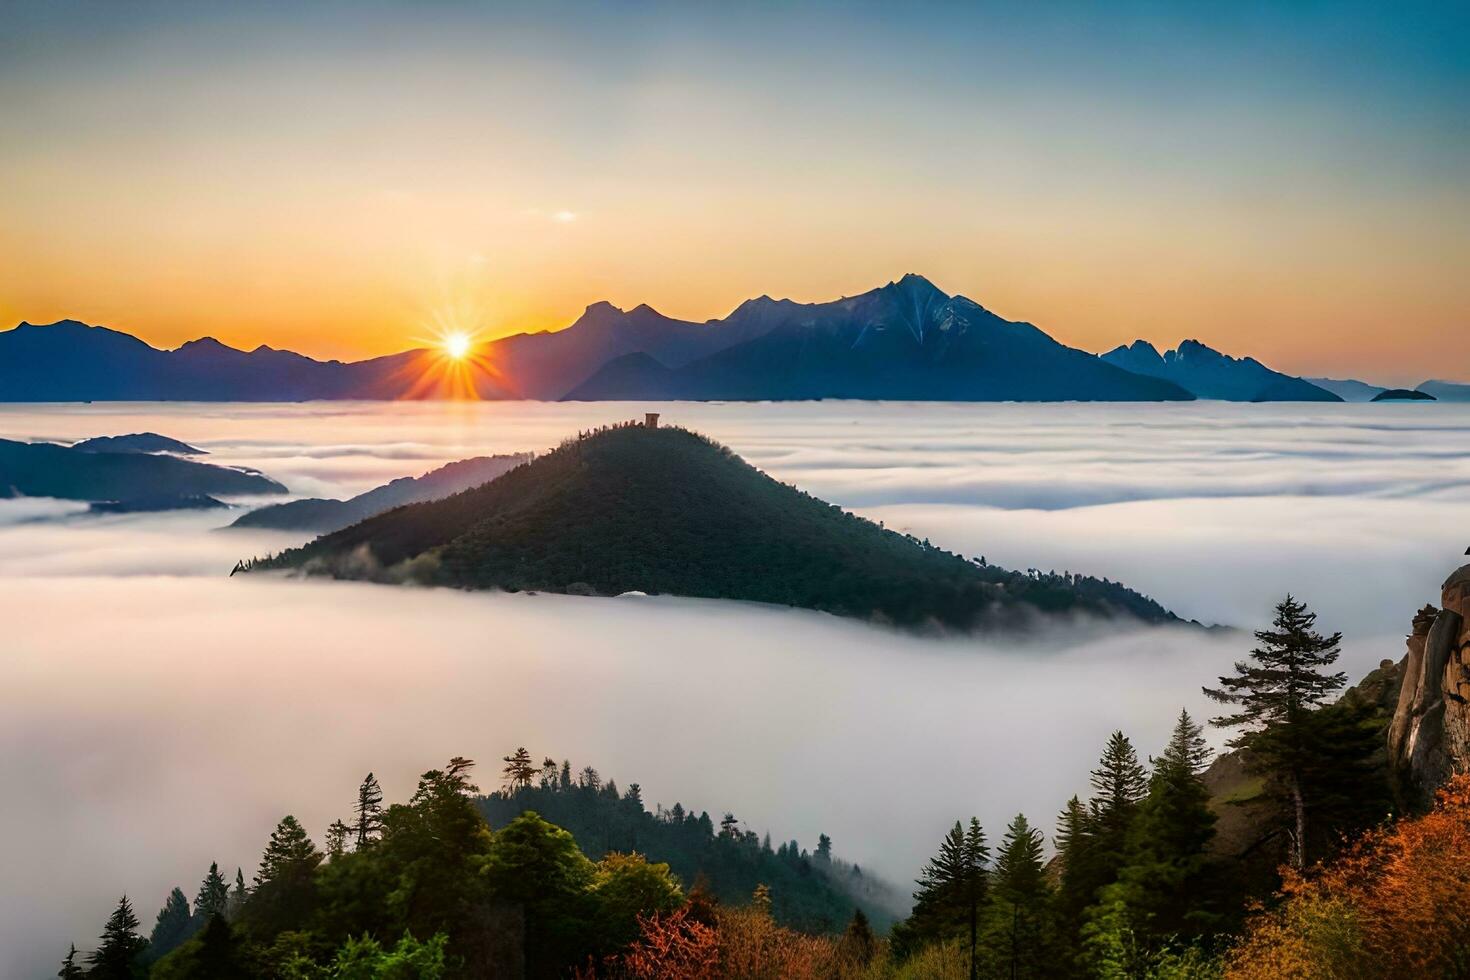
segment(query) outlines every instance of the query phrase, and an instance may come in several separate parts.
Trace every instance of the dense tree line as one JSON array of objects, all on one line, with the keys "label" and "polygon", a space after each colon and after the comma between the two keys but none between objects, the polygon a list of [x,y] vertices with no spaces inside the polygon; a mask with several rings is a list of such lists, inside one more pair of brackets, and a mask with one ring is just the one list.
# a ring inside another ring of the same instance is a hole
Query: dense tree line
[{"label": "dense tree line", "polygon": [[365,777],[349,812],[326,828],[321,849],[293,816],[279,821],[250,880],[210,865],[191,901],[181,887],[168,894],[146,939],[132,901],[122,897],[90,954],[70,948],[57,975],[66,978],[434,978],[484,976],[655,978],[1152,978],[1306,976],[1301,964],[1331,962],[1337,976],[1376,976],[1397,963],[1414,967],[1415,975],[1465,975],[1455,908],[1470,900],[1470,783],[1455,783],[1429,816],[1383,824],[1391,805],[1379,747],[1385,718],[1353,692],[1331,701],[1345,679],[1333,670],[1339,637],[1317,633],[1311,611],[1288,596],[1251,654],[1206,693],[1235,710],[1216,719],[1260,783],[1250,802],[1255,837],[1235,852],[1218,847],[1217,825],[1230,802],[1212,798],[1205,774],[1212,761],[1200,723],[1182,710],[1166,743],[1145,761],[1121,730],[1103,744],[1086,798],[1074,795],[1058,813],[1049,859],[1043,831],[1020,813],[995,837],[974,817],[953,823],[917,880],[910,913],[883,935],[889,896],[875,878],[835,858],[826,834],[808,851],[793,841],[774,846],[726,812],[717,820],[679,805],[648,811],[637,783],[620,789],[593,769],[535,757],[524,747],[503,757],[502,789],[480,796],[463,757],[423,774],[410,800],[388,806],[375,776]]},{"label": "dense tree line", "polygon": [[1090,799],[1071,798],[1057,817],[1054,862],[1044,863],[1039,833],[1018,814],[993,860],[978,820],[953,826],[918,882],[912,915],[893,929],[892,950],[901,961],[937,945],[958,953],[969,976],[1024,977],[1144,977],[1217,976],[1223,968],[1220,953],[1241,925],[1248,899],[1268,899],[1282,864],[1296,869],[1334,854],[1344,838],[1380,820],[1391,807],[1380,748],[1386,717],[1355,697],[1326,703],[1344,685],[1345,675],[1327,671],[1337,659],[1339,636],[1316,633],[1314,615],[1291,596],[1278,605],[1272,628],[1257,633],[1258,647],[1207,695],[1239,709],[1212,722],[1237,732],[1229,744],[1248,755],[1249,765],[1262,781],[1260,833],[1242,853],[1228,855],[1213,847],[1217,813],[1203,775],[1212,759],[1200,724],[1182,710],[1166,745],[1146,766],[1123,731],[1111,734],[1092,773]]},{"label": "dense tree line", "polygon": [[769,834],[760,835],[727,811],[716,821],[707,812],[688,810],[680,803],[648,810],[637,782],[622,788],[590,766],[575,770],[570,761],[536,763],[524,747],[505,759],[504,790],[476,801],[491,827],[502,827],[525,810],[532,810],[571,832],[589,858],[599,860],[609,853],[641,852],[666,863],[686,886],[698,881],[718,902],[742,903],[762,884],[772,892],[772,914],[777,923],[809,932],[828,932],[842,929],[861,905],[881,929],[887,927],[906,905],[903,896],[884,881],[832,856],[832,840],[823,834],[812,852],[793,840],[773,844]]},{"label": "dense tree line", "polygon": [[682,429],[633,426],[603,430],[579,437],[483,486],[442,500],[401,507],[250,567],[302,568],[353,578],[413,579],[459,587],[614,595],[630,591],[763,602],[813,609],[916,628],[968,629],[1018,624],[1039,613],[1074,612],[1164,622],[1175,618],[1157,603],[1114,582],[1067,573],[1017,572],[950,553],[911,535],[895,532],[769,477],[711,439]]}]

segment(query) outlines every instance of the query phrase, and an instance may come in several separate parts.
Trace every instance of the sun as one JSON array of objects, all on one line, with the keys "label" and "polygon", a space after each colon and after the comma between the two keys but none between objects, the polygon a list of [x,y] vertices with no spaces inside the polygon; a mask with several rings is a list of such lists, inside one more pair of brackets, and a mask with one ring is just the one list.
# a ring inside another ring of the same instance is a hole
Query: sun
[{"label": "sun", "polygon": [[452,360],[463,360],[469,353],[472,345],[471,340],[465,333],[451,333],[444,337],[443,342],[444,351]]}]

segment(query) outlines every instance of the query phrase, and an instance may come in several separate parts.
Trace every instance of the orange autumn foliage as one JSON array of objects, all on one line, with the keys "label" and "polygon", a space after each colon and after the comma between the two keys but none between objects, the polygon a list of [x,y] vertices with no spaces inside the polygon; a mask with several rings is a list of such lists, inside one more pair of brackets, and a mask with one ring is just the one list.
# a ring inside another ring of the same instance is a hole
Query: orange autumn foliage
[{"label": "orange autumn foliage", "polygon": [[720,949],[716,930],[694,919],[687,906],[674,912],[659,916],[639,916],[640,938],[617,962],[616,973],[631,980],[713,980],[719,976]]},{"label": "orange autumn foliage", "polygon": [[700,922],[687,907],[663,916],[640,917],[641,935],[631,948],[607,964],[608,974],[627,980],[831,980],[860,976],[865,971],[866,959],[831,937],[810,936],[778,925],[767,910],[758,906],[718,910],[715,927]]},{"label": "orange autumn foliage", "polygon": [[1421,817],[1404,819],[1365,834],[1336,859],[1306,875],[1287,874],[1280,906],[1254,915],[1242,940],[1225,958],[1225,976],[1234,980],[1260,980],[1286,978],[1431,977],[1470,976],[1470,945],[1467,941],[1466,909],[1470,909],[1470,776],[1460,775],[1439,792],[1434,810]]}]

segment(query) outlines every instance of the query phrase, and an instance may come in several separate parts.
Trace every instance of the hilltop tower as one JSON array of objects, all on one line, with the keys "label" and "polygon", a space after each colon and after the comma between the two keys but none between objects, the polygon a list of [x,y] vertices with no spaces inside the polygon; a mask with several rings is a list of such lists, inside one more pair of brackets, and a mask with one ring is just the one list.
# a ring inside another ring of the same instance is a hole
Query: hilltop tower
[{"label": "hilltop tower", "polygon": [[644,428],[654,429],[658,428],[660,415],[659,413],[645,413]]}]

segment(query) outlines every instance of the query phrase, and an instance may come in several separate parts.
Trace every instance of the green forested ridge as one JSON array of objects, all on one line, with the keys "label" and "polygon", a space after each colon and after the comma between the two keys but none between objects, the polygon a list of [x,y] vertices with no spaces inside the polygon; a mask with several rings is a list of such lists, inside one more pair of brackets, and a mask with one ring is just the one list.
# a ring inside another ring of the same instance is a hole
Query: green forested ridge
[{"label": "green forested ridge", "polygon": [[251,566],[255,568],[293,568],[340,577],[420,581],[453,586],[613,595],[633,591],[775,603],[915,627],[938,626],[961,629],[1022,624],[1037,613],[1081,613],[1162,623],[1176,618],[1153,601],[1114,582],[1066,573],[1014,572],[966,559],[891,530],[772,479],[713,441],[687,430],[627,425],[585,434],[493,482],[444,500],[402,507]]},{"label": "green forested ridge", "polygon": [[707,812],[688,810],[680,803],[650,812],[643,803],[641,787],[635,782],[621,792],[613,779],[605,781],[591,766],[574,773],[570,763],[547,759],[536,768],[528,756],[506,758],[507,769],[518,766],[505,791],[476,800],[491,827],[502,827],[528,808],[571,832],[587,856],[596,861],[613,852],[637,852],[667,864],[687,888],[699,880],[715,899],[729,903],[744,902],[762,883],[770,888],[772,912],[776,922],[809,932],[836,932],[845,926],[860,905],[874,924],[885,929],[903,909],[905,896],[887,883],[832,855],[832,840],[823,834],[812,851],[802,848],[796,840],[775,842],[748,828],[727,811],[714,820]]}]

